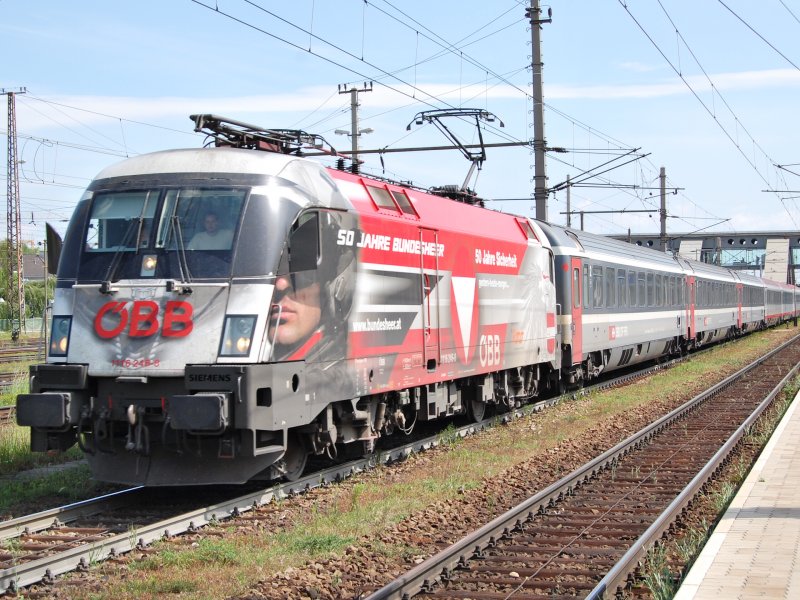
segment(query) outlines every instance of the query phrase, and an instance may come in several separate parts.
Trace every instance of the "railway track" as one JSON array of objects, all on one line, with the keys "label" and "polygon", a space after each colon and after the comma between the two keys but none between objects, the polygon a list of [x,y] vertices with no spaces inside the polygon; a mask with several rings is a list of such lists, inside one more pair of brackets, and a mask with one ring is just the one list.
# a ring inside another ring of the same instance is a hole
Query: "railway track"
[{"label": "railway track", "polygon": [[672,526],[706,482],[710,480],[762,412],[800,367],[800,342],[795,338],[697,397],[610,450],[372,594],[367,600],[419,597],[488,599],[501,598],[552,599],[581,597],[610,598],[631,584],[634,572],[645,553]]},{"label": "railway track", "polygon": [[[145,498],[147,490],[135,488],[22,517],[0,523],[0,593],[17,591],[38,582],[51,582],[58,575],[75,570],[85,569],[90,564],[146,546],[159,539],[197,530],[208,524],[247,512],[276,500],[287,498],[312,488],[329,484],[382,464],[387,464],[405,459],[410,455],[440,445],[442,435],[438,433],[392,448],[382,450],[370,456],[312,473],[295,482],[279,484],[266,489],[259,489],[231,499],[220,497],[210,504],[199,503],[186,512],[176,511],[173,505],[156,511],[158,503],[154,497]],[[447,435],[463,437],[500,423],[524,416],[560,401],[563,396],[540,401],[518,410],[458,428]],[[668,363],[618,377],[575,393],[588,393],[593,390],[621,385],[654,372],[672,364]],[[139,507],[150,506],[150,511],[145,513]]]},{"label": "railway track", "polygon": [[[37,360],[41,358],[40,351],[40,345],[28,343],[20,346],[4,347],[0,347],[0,366],[5,365],[10,365],[18,363],[29,363]],[[24,373],[18,369],[0,371],[0,393],[3,393],[13,386],[17,379],[27,373],[26,367]],[[1,412],[0,414],[0,426],[4,423]]]},{"label": "railway track", "polygon": [[28,344],[11,347],[4,347],[0,348],[0,364],[35,360],[40,357],[41,344],[37,343],[35,344]]},{"label": "railway track", "polygon": [[[275,485],[267,489],[258,489],[236,497],[215,496],[212,502],[204,502],[193,493],[195,503],[189,510],[183,511],[177,509],[171,497],[162,508],[157,496],[147,498],[148,490],[136,488],[0,523],[0,593],[16,591],[38,582],[52,582],[56,576],[70,571],[85,569],[89,565],[149,544],[160,539],[198,530],[206,525],[251,511],[278,499],[287,498],[312,488],[329,484],[374,467],[404,459],[412,454],[438,445],[443,440],[439,433],[393,448],[382,450],[371,456],[312,473],[295,482]],[[463,437],[492,426],[540,410],[561,400],[564,396],[541,401],[518,410],[458,428],[446,435]],[[574,393],[589,393],[594,390],[621,385],[675,364],[680,359],[612,379]],[[148,511],[142,511],[141,506],[148,506]]]},{"label": "railway track", "polygon": [[[157,540],[197,530],[207,525],[246,513],[275,500],[289,498],[312,488],[330,484],[376,466],[402,460],[412,454],[439,445],[442,436],[436,435],[310,474],[294,482],[278,484],[237,496],[228,488],[192,489],[193,506],[187,510],[178,510],[175,505],[175,491],[168,488],[136,488],[0,523],[0,593],[14,592],[37,582],[52,582],[56,576],[70,571],[86,569],[89,565],[148,545]],[[459,428],[454,434],[463,436],[491,426],[491,418],[483,422]],[[234,489],[240,492],[245,485]]]},{"label": "railway track", "polygon": [[10,389],[14,385],[16,381],[20,376],[19,372],[13,371],[6,372],[0,372],[0,393],[4,393]]},{"label": "railway track", "polygon": [[6,425],[14,422],[16,413],[16,410],[14,406],[0,406],[0,426]]}]

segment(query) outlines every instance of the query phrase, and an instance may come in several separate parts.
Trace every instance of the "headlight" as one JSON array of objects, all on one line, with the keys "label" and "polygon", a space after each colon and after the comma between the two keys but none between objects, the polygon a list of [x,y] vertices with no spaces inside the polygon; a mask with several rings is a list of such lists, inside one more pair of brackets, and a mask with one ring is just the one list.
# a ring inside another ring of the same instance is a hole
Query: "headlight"
[{"label": "headlight", "polygon": [[257,317],[256,315],[230,315],[226,317],[219,355],[222,356],[245,356],[249,355],[252,343],[252,337]]},{"label": "headlight", "polygon": [[49,351],[49,356],[67,356],[68,351],[72,317],[70,316],[54,316],[52,322],[51,336],[50,340]]},{"label": "headlight", "polygon": [[157,264],[157,255],[143,255],[140,272],[140,277],[147,277],[155,275]]}]

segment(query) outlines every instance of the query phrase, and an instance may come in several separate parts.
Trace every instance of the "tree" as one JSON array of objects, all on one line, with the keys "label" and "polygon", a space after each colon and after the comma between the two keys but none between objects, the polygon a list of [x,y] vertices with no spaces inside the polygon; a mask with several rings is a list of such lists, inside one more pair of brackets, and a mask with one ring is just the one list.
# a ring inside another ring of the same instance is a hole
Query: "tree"
[{"label": "tree", "polygon": [[[43,316],[46,296],[48,301],[53,299],[54,281],[53,276],[47,276],[47,291],[45,295],[45,281],[25,281],[24,285],[25,299],[25,318],[38,318]],[[6,297],[8,286],[8,271],[5,258],[8,246],[8,240],[4,239],[0,241],[0,296],[3,300],[0,304],[0,319],[9,319],[11,315],[11,308]],[[38,249],[22,244],[23,254],[36,254]]]}]

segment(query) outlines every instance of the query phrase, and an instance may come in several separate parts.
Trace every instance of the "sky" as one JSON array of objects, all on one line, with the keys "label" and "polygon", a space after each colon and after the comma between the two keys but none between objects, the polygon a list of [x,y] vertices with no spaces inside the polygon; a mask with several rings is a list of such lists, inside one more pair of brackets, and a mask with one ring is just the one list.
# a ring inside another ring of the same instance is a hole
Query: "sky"
[{"label": "sky", "polygon": [[[495,122],[481,124],[486,144],[532,141],[531,33],[524,2],[512,0],[295,0],[286,3],[263,0],[81,0],[0,0],[0,88],[18,93],[15,98],[22,240],[43,240],[45,221],[62,231],[82,191],[100,170],[124,158],[163,149],[201,146],[208,140],[194,131],[189,114],[211,113],[266,127],[300,129],[323,136],[335,148],[349,150],[351,122],[349,89],[372,82],[371,91],[359,93],[359,128],[373,130],[358,137],[361,149],[399,149],[450,144],[432,123],[415,124],[418,112],[442,109],[482,109],[496,116]],[[547,186],[562,189],[548,196],[548,220],[566,224],[567,178],[576,183],[569,193],[572,211],[584,211],[585,229],[601,234],[658,233],[659,221],[656,211],[659,204],[659,170],[664,167],[667,178],[668,233],[774,230],[800,230],[800,0],[685,0],[552,0],[542,11],[552,10],[552,21],[541,25],[546,147],[565,150],[546,153]],[[534,217],[532,153],[528,146],[488,148],[484,164],[468,183],[493,209]],[[364,154],[362,170],[425,187],[465,183],[471,163],[458,150]],[[464,144],[478,143],[476,122],[452,117],[444,121]],[[6,120],[0,123],[0,143],[9,144]],[[1,176],[8,183],[7,163],[3,161]]]}]

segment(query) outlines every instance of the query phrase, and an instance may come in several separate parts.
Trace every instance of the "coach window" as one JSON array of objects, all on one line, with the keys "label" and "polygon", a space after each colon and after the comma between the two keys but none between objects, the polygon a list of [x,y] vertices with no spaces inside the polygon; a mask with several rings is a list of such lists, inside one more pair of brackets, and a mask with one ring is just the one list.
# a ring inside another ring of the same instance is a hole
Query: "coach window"
[{"label": "coach window", "polygon": [[615,279],[615,269],[611,267],[605,267],[605,288],[606,292],[605,297],[605,305],[608,307],[615,307],[617,302],[616,296]]},{"label": "coach window", "polygon": [[589,308],[590,288],[590,266],[585,263],[583,273],[583,306],[586,310]]},{"label": "coach window", "polygon": [[664,293],[663,289],[664,283],[664,279],[661,275],[657,273],[655,277],[655,290],[654,288],[655,295],[653,299],[653,306],[664,306]]},{"label": "coach window", "polygon": [[573,308],[580,308],[581,301],[580,284],[580,271],[578,268],[574,268],[573,271],[572,291],[573,299]]},{"label": "coach window", "polygon": [[626,273],[625,269],[617,269],[617,300],[618,306],[622,307],[626,307],[628,304],[627,298]]},{"label": "coach window", "polygon": [[645,273],[641,272],[637,272],[637,292],[638,306],[642,307],[646,306],[646,292]]},{"label": "coach window", "polygon": [[632,271],[627,271],[627,282],[628,292],[629,306],[633,307],[637,306],[637,301],[636,272]]},{"label": "coach window", "polygon": [[601,308],[603,305],[603,267],[599,266],[592,266],[592,283],[593,305],[594,308]]},{"label": "coach window", "polygon": [[672,277],[668,275],[664,275],[665,295],[665,307],[672,307],[673,303],[673,298],[674,282]]},{"label": "coach window", "polygon": [[647,306],[651,307],[654,306],[654,298],[655,300],[654,291],[654,273],[647,273]]}]

